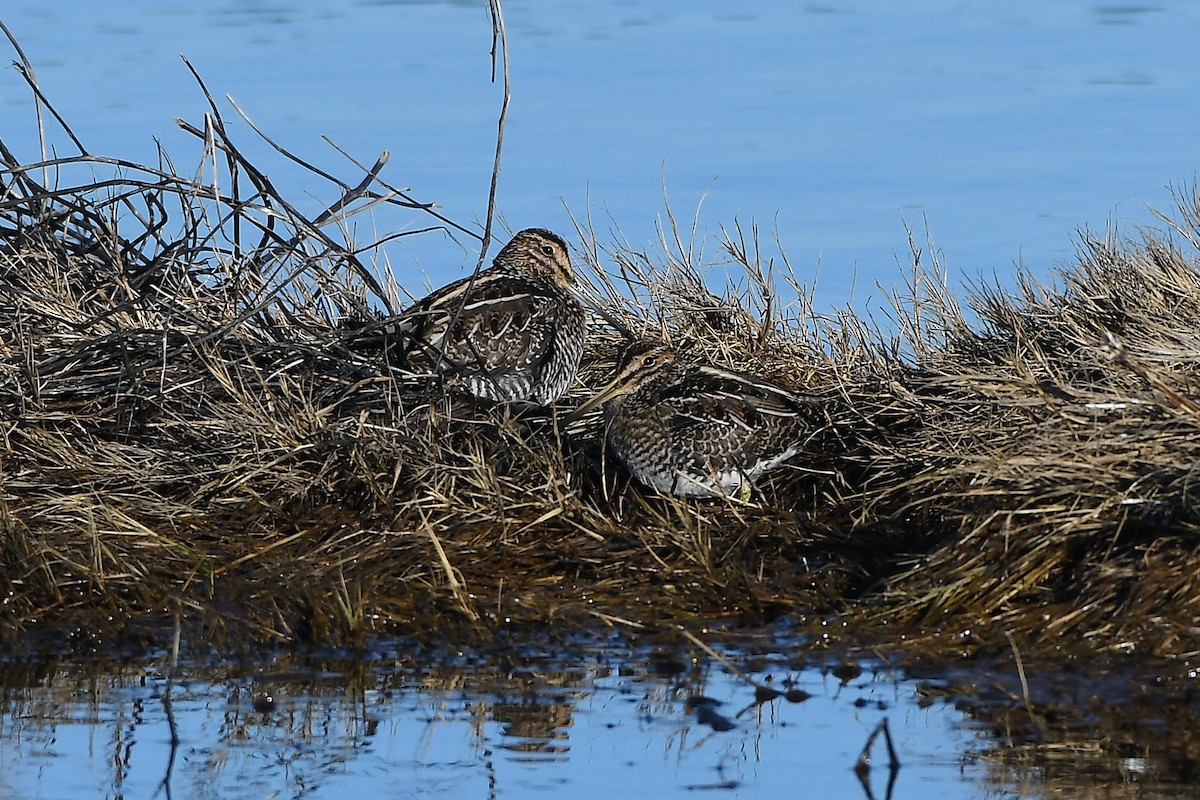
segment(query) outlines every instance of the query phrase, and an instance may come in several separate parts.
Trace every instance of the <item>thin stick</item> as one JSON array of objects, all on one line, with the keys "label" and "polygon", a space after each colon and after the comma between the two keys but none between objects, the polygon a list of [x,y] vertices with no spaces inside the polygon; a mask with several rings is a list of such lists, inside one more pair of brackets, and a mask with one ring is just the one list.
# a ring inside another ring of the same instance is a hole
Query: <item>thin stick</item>
[{"label": "thin stick", "polygon": [[448,582],[453,593],[464,613],[473,621],[478,621],[478,615],[468,601],[463,584],[459,579],[432,525],[425,519],[428,535],[437,553],[440,562],[447,577]]},{"label": "thin stick", "polygon": [[1014,655],[1015,662],[1017,667],[1019,679],[1022,687],[1022,692],[1027,711],[1032,717],[1033,711],[1028,684],[1021,655],[1011,631],[1005,631],[1005,635],[1009,642]]},{"label": "thin stick", "polygon": [[752,685],[759,688],[760,684],[741,670],[735,665],[688,630],[682,626],[677,627],[685,637],[701,649],[728,670],[743,680]]},{"label": "thin stick", "polygon": [[[185,56],[181,54],[181,58],[199,86],[210,107],[213,124],[223,140],[228,140],[223,118],[213,96],[195,68]],[[240,191],[239,166],[237,158],[226,149],[222,148],[225,155],[226,164],[230,177],[230,195],[236,208],[240,203]],[[232,239],[235,249],[234,258],[239,264],[242,260],[241,232],[242,214],[235,214],[232,219],[233,227]],[[214,174],[213,183],[215,189],[217,176],[215,165],[216,153],[214,150]]]},{"label": "thin stick", "polygon": [[898,758],[893,739],[890,734],[890,728],[885,717],[881,722],[884,735],[885,744],[887,748],[889,759],[889,769],[894,772],[902,765]]},{"label": "thin stick", "polygon": [[21,62],[17,68],[36,96],[35,110],[38,122],[39,138],[43,161],[47,160],[47,151],[41,107],[43,103],[84,156],[88,155],[86,150],[65,121],[48,101],[40,90],[33,67],[20,45],[5,24],[0,19],[0,27],[19,57]]},{"label": "thin stick", "polygon": [[[489,0],[489,10],[492,18],[493,42],[491,51],[492,61],[492,80],[495,81],[497,45],[501,56],[503,80],[503,98],[498,123],[495,155],[489,189],[487,209],[479,257],[473,272],[468,281],[454,314],[447,325],[447,330],[454,330],[470,297],[479,274],[483,267],[490,244],[494,213],[495,195],[500,165],[504,132],[510,95],[510,83],[506,34],[500,0]],[[443,341],[433,368],[438,370],[446,361],[446,341]]]},{"label": "thin stick", "polygon": [[179,648],[181,636],[181,609],[176,609],[174,620],[174,627],[166,685],[163,695],[163,706],[170,734],[170,748],[167,766],[160,787],[164,789],[168,799],[171,795],[171,783],[176,756],[181,742],[173,710],[172,697],[172,691],[178,664]]},{"label": "thin stick", "polygon": [[893,773],[899,769],[901,765],[895,749],[886,718],[883,718],[872,731],[857,759],[854,770],[861,777],[865,775],[869,769],[871,761],[870,751],[876,738],[883,733],[889,759],[889,768]]},{"label": "thin stick", "polygon": [[497,45],[499,49],[503,80],[503,98],[498,122],[495,154],[489,189],[483,239],[477,270],[482,266],[490,243],[495,204],[495,197],[500,167],[507,112],[511,96],[511,90],[506,30],[500,0],[489,0],[489,10],[491,15],[493,31],[493,40],[491,52],[492,62],[492,82],[496,80],[496,67]]},{"label": "thin stick", "polygon": [[[387,191],[387,195],[381,196],[369,195],[376,201],[383,201],[406,208],[410,208],[420,210],[432,216],[451,228],[481,241],[481,235],[448,218],[436,211],[436,203],[426,203],[416,200],[406,191],[392,186],[377,175],[374,182]],[[322,139],[350,162],[364,172],[368,171],[366,167],[343,148],[327,136],[322,135]],[[412,233],[423,232],[431,229],[423,229],[419,231],[412,231],[400,235],[408,235]]]},{"label": "thin stick", "polygon": [[341,216],[352,203],[366,194],[371,184],[376,181],[378,175],[390,158],[390,152],[385,150],[381,154],[373,166],[367,171],[365,176],[359,184],[345,191],[342,197],[313,220],[315,226],[322,227],[330,221]]}]

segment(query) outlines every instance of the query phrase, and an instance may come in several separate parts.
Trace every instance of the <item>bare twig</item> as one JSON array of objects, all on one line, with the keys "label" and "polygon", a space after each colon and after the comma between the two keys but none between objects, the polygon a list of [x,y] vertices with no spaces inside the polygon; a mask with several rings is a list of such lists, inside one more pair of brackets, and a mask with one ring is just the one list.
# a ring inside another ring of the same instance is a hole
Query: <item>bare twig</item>
[{"label": "bare twig", "polygon": [[496,80],[496,65],[498,55],[502,71],[502,103],[498,120],[495,153],[488,194],[488,199],[481,251],[476,270],[482,267],[491,239],[494,214],[496,189],[498,181],[508,107],[511,97],[511,89],[507,40],[501,0],[489,0],[489,11],[491,16],[493,33],[491,54],[492,60],[492,82]]},{"label": "bare twig", "polygon": [[[42,118],[41,109],[43,105],[52,115],[79,150],[83,156],[89,154],[73,131],[42,92],[38,84],[36,74],[31,63],[16,39],[1,19],[0,28],[4,33],[20,59],[20,64],[16,67],[34,93],[37,101],[35,108],[43,163],[48,160],[48,150]],[[45,183],[50,184],[47,176]]]},{"label": "bare twig", "polygon": [[882,718],[870,734],[855,763],[854,770],[861,777],[868,772],[871,764],[871,749],[876,738],[882,733],[886,744],[889,770],[894,774],[902,766],[896,753],[886,718]]},{"label": "bare twig", "polygon": [[1022,694],[1026,709],[1031,716],[1034,714],[1034,710],[1030,695],[1029,686],[1026,676],[1020,651],[1017,645],[1014,637],[1012,631],[1005,631],[1005,635],[1009,642],[1012,650],[1022,690]]}]

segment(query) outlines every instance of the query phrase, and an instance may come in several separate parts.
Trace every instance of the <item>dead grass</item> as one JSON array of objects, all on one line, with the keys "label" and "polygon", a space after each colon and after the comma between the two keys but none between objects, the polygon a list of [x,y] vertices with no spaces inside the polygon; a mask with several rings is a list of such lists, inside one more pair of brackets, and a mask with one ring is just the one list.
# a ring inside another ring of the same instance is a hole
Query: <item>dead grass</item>
[{"label": "dead grass", "polygon": [[[1056,636],[1067,634],[1115,647],[1179,645],[1176,635],[1188,637],[1197,606],[1196,513],[1192,502],[1198,421],[1196,395],[1200,284],[1195,259],[1161,235],[1148,233],[1135,242],[1085,237],[1075,266],[1061,271],[1053,287],[1024,275],[1014,296],[987,288],[969,298],[983,325],[969,328],[956,307],[940,299],[923,305],[926,320],[909,347],[920,355],[900,379],[917,408],[920,424],[879,451],[876,462],[882,469],[866,480],[859,495],[875,517],[902,515],[945,534],[890,579],[881,604],[893,622],[940,626],[944,620]],[[1197,207],[1195,196],[1180,196],[1179,232],[1194,237]]]},{"label": "dead grass", "polygon": [[629,336],[663,338],[691,357],[761,374],[822,397],[829,425],[813,455],[762,488],[750,504],[645,497],[604,461],[596,415],[564,429],[558,414],[475,405],[342,349],[344,325],[396,307],[405,290],[366,261],[389,237],[362,248],[347,235],[353,215],[389,204],[422,210],[370,169],[323,214],[305,219],[239,151],[215,111],[193,130],[201,144],[199,178],[182,178],[168,166],[123,164],[84,153],[30,165],[0,146],[0,406],[4,414],[0,489],[0,628],[9,639],[77,628],[142,638],[178,614],[203,637],[352,642],[388,629],[442,636],[487,636],[498,626],[660,625],[721,619],[753,624],[788,615],[802,625],[838,617],[866,631],[938,634],[970,628],[972,646],[1003,646],[1005,631],[1050,644],[1064,636],[1106,647],[1195,652],[1198,604],[1194,471],[1200,442],[1200,277],[1193,249],[1200,240],[1200,201],[1182,195],[1173,237],[1084,239],[1077,264],[1046,286],[1025,275],[1013,296],[985,287],[966,298],[981,322],[969,325],[940,272],[914,243],[912,285],[894,300],[888,332],[849,312],[822,318],[784,256],[764,247],[757,229],[730,228],[704,253],[699,233],[668,218],[656,252],[603,243],[584,219],[576,256],[596,318],[580,381],[561,405],[571,409],[610,375]]}]

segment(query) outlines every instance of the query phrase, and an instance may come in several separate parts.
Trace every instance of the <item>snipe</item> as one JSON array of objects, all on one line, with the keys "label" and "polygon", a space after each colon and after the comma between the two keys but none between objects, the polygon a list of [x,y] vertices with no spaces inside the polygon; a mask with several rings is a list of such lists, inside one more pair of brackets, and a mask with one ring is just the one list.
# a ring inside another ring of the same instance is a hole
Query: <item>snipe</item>
[{"label": "snipe", "polygon": [[607,448],[639,482],[661,492],[688,497],[736,496],[748,490],[755,481],[797,454],[817,429],[813,403],[763,379],[703,365],[681,363],[672,349],[646,344],[634,347],[613,380],[573,413],[574,418],[601,404],[605,403]]},{"label": "snipe", "polygon": [[574,276],[565,241],[546,229],[533,228],[520,231],[502,248],[489,268],[440,288],[400,313],[356,337],[357,344],[383,348],[390,365],[408,370],[442,374],[478,398],[502,402],[531,401],[547,406],[564,393],[576,375],[586,335],[586,314],[572,292]]}]

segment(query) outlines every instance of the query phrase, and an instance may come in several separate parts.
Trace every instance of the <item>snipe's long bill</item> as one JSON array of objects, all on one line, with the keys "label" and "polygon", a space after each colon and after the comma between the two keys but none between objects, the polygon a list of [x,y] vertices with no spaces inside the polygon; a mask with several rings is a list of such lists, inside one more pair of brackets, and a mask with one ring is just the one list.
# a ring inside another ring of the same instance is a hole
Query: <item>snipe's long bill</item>
[{"label": "snipe's long bill", "polygon": [[631,352],[613,380],[572,414],[575,418],[603,403],[605,407],[607,449],[639,482],[660,492],[689,497],[732,496],[747,490],[756,480],[798,454],[817,428],[814,404],[766,380],[705,365],[681,363],[672,349],[644,344]]},{"label": "snipe's long bill", "polygon": [[442,374],[478,398],[503,402],[530,401],[546,406],[561,396],[575,379],[586,336],[586,314],[573,292],[574,276],[565,241],[546,229],[533,228],[520,231],[502,248],[489,268],[440,288],[392,318],[361,332],[349,345],[383,350],[391,367]]}]

